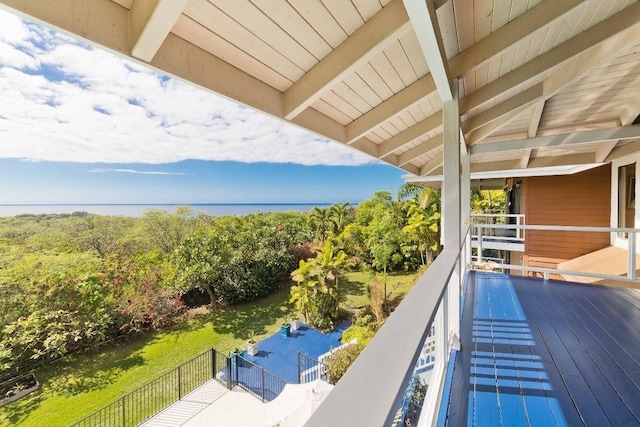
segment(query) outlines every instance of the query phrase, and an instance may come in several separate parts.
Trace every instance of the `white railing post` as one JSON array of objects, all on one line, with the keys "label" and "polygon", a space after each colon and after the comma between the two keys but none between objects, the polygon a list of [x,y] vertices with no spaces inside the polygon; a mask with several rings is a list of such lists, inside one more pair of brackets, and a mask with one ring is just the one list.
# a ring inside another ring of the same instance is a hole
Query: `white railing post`
[{"label": "white railing post", "polygon": [[636,273],[636,231],[632,230],[628,235],[628,242],[629,246],[628,251],[628,278],[634,280]]},{"label": "white railing post", "polygon": [[479,224],[477,228],[478,232],[478,246],[477,250],[478,258],[478,263],[481,264],[482,262],[482,251],[483,227]]}]

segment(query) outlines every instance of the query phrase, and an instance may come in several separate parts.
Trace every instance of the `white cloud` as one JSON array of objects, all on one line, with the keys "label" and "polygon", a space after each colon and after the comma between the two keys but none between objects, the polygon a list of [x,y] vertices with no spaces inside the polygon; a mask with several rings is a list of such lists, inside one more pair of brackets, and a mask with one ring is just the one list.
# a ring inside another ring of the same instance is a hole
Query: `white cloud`
[{"label": "white cloud", "polygon": [[188,159],[291,163],[307,165],[359,165],[376,161],[359,152],[176,80],[171,80],[143,67],[24,21],[0,11],[0,133],[0,157],[60,161],[116,163],[170,163]]},{"label": "white cloud", "polygon": [[183,173],[173,172],[151,171],[142,171],[130,169],[122,169],[100,168],[93,169],[87,170],[87,172],[94,173],[124,173],[131,174],[154,175],[171,175],[185,176],[188,174]]}]

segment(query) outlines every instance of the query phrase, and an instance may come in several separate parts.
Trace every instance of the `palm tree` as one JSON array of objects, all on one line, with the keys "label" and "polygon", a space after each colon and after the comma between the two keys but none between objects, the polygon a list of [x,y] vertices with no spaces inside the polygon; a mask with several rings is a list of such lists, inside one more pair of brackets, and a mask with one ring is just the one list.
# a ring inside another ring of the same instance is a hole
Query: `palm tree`
[{"label": "palm tree", "polygon": [[330,217],[333,224],[333,231],[336,236],[340,234],[344,229],[347,223],[349,212],[350,205],[348,201],[343,203],[333,204],[330,208]]},{"label": "palm tree", "polygon": [[315,237],[322,242],[324,242],[327,232],[331,229],[332,223],[330,210],[328,208],[324,208],[314,207],[311,212],[310,217],[311,223],[314,229],[315,233]]}]

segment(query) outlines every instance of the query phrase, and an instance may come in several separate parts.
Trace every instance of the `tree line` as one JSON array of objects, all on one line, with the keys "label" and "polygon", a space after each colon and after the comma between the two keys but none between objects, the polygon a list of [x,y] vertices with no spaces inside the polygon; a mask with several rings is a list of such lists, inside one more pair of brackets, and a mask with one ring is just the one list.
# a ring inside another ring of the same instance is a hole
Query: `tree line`
[{"label": "tree line", "polygon": [[439,250],[440,195],[437,191],[404,185],[395,199],[390,192],[382,191],[356,206],[342,203],[309,211],[214,217],[183,207],[172,213],[150,209],[140,218],[101,216],[79,212],[69,215],[24,215],[0,219],[0,371],[14,371],[35,361],[46,361],[117,338],[165,327],[179,320],[193,297],[202,295],[213,309],[256,299],[290,283],[290,277],[296,283],[291,288],[291,303],[312,324],[327,328],[338,316],[342,275],[349,269],[364,268],[383,273],[395,270],[413,271],[430,262]]}]

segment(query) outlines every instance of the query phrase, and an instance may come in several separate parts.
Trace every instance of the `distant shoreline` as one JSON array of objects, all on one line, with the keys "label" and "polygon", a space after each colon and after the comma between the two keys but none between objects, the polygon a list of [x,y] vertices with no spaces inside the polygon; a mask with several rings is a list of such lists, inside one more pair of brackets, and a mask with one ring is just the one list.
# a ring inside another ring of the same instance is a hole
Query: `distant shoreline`
[{"label": "distant shoreline", "polygon": [[329,207],[333,203],[200,203],[196,204],[0,204],[0,217],[12,217],[22,215],[40,215],[71,214],[75,212],[86,212],[91,214],[115,216],[138,217],[142,216],[147,209],[157,209],[172,212],[182,206],[191,207],[196,211],[215,216],[236,215],[245,215],[254,214],[258,212],[263,213],[290,211],[304,212],[316,207],[324,208]]}]

